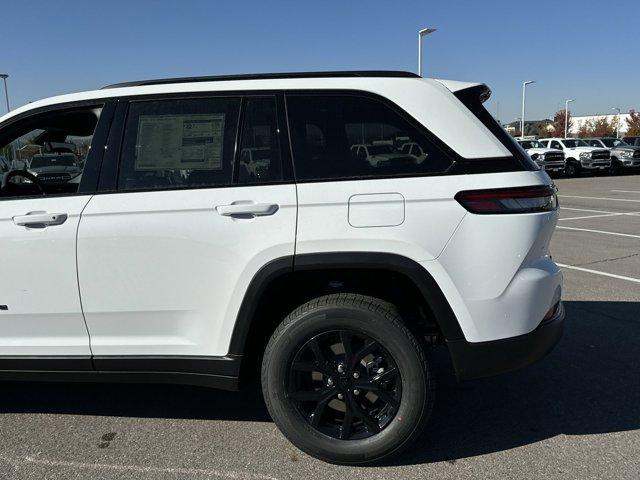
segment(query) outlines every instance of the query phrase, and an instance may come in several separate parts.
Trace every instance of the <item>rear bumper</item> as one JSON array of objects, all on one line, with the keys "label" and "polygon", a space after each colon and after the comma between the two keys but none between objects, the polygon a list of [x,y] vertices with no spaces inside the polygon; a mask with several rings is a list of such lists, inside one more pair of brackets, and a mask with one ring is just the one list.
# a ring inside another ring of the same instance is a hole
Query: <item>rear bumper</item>
[{"label": "rear bumper", "polygon": [[544,357],[551,351],[562,335],[565,313],[563,304],[560,302],[557,310],[553,317],[543,322],[532,332],[518,336],[499,340],[473,343],[462,340],[446,341],[457,376],[459,380],[466,380],[490,376],[515,370],[525,367]]}]

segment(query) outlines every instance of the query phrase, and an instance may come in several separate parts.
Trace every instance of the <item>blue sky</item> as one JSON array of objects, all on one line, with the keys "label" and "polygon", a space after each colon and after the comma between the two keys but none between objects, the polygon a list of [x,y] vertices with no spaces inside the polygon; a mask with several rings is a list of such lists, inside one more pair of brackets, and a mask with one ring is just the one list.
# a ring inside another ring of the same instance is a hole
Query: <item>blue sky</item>
[{"label": "blue sky", "polygon": [[3,0],[0,4],[0,71],[8,73],[12,107],[52,95],[96,88],[109,83],[154,77],[283,71],[358,69],[389,69],[416,70],[417,45],[416,31],[423,26],[433,26],[439,29],[424,41],[425,76],[486,82],[495,92],[487,107],[502,120],[511,121],[520,116],[521,81],[533,79],[539,83],[528,87],[527,119],[548,117],[564,105],[565,98],[577,98],[572,108],[574,114],[609,113],[612,107],[640,109],[640,1],[539,0],[528,2],[439,0],[405,1],[227,1],[56,1]]}]

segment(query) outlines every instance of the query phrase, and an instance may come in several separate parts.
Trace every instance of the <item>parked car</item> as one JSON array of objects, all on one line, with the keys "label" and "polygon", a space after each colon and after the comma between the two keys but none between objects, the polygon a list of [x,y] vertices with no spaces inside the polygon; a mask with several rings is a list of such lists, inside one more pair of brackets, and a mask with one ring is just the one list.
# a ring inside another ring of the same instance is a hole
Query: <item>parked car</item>
[{"label": "parked car", "polygon": [[566,176],[578,176],[584,171],[588,171],[595,172],[608,170],[611,165],[611,155],[608,149],[597,148],[590,146],[583,140],[579,138],[547,138],[539,140],[545,147],[564,151],[566,163],[565,172]]},{"label": "parked car", "polygon": [[626,136],[628,137],[623,137],[623,141],[628,144],[632,146],[640,146],[640,136]]},{"label": "parked car", "polygon": [[402,144],[399,150],[402,153],[414,157],[416,163],[421,163],[426,159],[427,155],[422,149],[418,143],[412,142],[408,142]]},{"label": "parked car", "polygon": [[399,163],[416,163],[416,157],[411,156],[395,149],[392,144],[356,144],[351,146],[351,152],[357,159],[365,160],[373,167],[392,166]]},{"label": "parked car", "polygon": [[[176,382],[235,390],[259,375],[268,411],[281,431],[299,448],[323,460],[343,464],[364,464],[389,460],[418,437],[432,411],[435,385],[427,351],[436,344],[446,347],[460,381],[519,369],[546,355],[560,338],[563,326],[562,273],[549,254],[549,243],[559,215],[555,186],[482,106],[491,93],[484,84],[425,79],[406,72],[332,72],[172,79],[134,82],[32,102],[0,118],[0,148],[41,130],[43,138],[90,138],[92,144],[74,190],[61,195],[36,172],[16,171],[7,175],[29,179],[31,187],[2,188],[0,207],[0,246],[5,274],[0,277],[0,380],[28,380]],[[421,146],[425,161],[364,161],[352,155],[352,145],[366,146],[370,158],[372,143],[402,138]],[[261,175],[237,175],[245,148],[263,148]]]},{"label": "parked car", "polygon": [[521,147],[525,150],[541,169],[546,171],[550,174],[555,174],[563,172],[566,164],[565,159],[565,153],[561,150],[553,149],[545,147],[542,143],[536,140],[528,140],[517,140]]},{"label": "parked car", "polygon": [[241,153],[240,158],[240,165],[245,170],[241,170],[241,174],[254,177],[256,180],[268,174],[268,171],[272,154],[270,148],[266,147],[258,147],[256,148],[244,148]]},{"label": "parked car", "polygon": [[608,148],[611,153],[611,162],[610,173],[617,174],[624,170],[635,169],[640,168],[640,146],[632,146],[620,139],[605,137],[603,138],[586,138],[585,141],[590,145],[594,147],[601,147]]},{"label": "parked car", "polygon": [[53,184],[66,183],[72,178],[82,173],[76,157],[73,153],[56,154],[51,152],[50,154],[35,154],[28,163],[28,171],[37,177],[41,182]]}]

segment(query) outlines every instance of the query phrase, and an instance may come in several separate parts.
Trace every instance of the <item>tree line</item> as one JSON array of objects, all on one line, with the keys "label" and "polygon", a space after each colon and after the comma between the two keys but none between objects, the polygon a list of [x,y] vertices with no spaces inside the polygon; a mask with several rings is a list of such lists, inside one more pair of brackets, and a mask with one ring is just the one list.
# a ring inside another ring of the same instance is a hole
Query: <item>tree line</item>
[{"label": "tree line", "polygon": [[[582,138],[593,137],[615,137],[616,135],[619,118],[616,116],[610,120],[604,117],[587,121],[581,123],[575,136]],[[541,138],[548,137],[564,137],[565,127],[565,109],[555,112],[552,124],[539,124],[533,130],[527,125],[525,129],[525,134],[529,135],[533,134]],[[624,136],[640,136],[640,112],[633,110],[629,110],[629,117],[622,121],[626,122],[627,130]],[[568,116],[567,130],[571,131],[574,124],[574,120],[569,111]],[[520,136],[520,132],[517,128],[513,136]],[[624,125],[620,124],[621,130]]]}]

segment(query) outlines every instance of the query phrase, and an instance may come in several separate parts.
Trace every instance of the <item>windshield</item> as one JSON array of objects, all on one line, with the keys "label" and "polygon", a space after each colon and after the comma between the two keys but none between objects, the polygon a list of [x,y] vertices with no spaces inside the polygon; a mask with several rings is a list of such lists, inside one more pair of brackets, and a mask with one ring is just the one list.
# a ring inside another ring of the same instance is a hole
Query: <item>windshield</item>
[{"label": "windshield", "polygon": [[584,141],[579,139],[564,139],[563,141],[564,145],[568,148],[585,147],[586,147],[590,146]]},{"label": "windshield", "polygon": [[610,138],[606,138],[601,140],[607,147],[619,147],[630,146],[625,142],[619,139]]},{"label": "windshield", "polygon": [[519,142],[521,146],[525,149],[538,148],[545,148],[543,144],[536,140],[532,140],[530,141],[521,141]]},{"label": "windshield", "polygon": [[388,154],[395,152],[394,151],[393,147],[389,145],[375,145],[371,146],[367,146],[367,148],[369,155],[373,155]]},{"label": "windshield", "polygon": [[75,157],[71,155],[44,155],[40,156],[34,156],[31,161],[30,166],[31,169],[52,166],[58,166],[71,167],[76,165],[75,161]]}]

